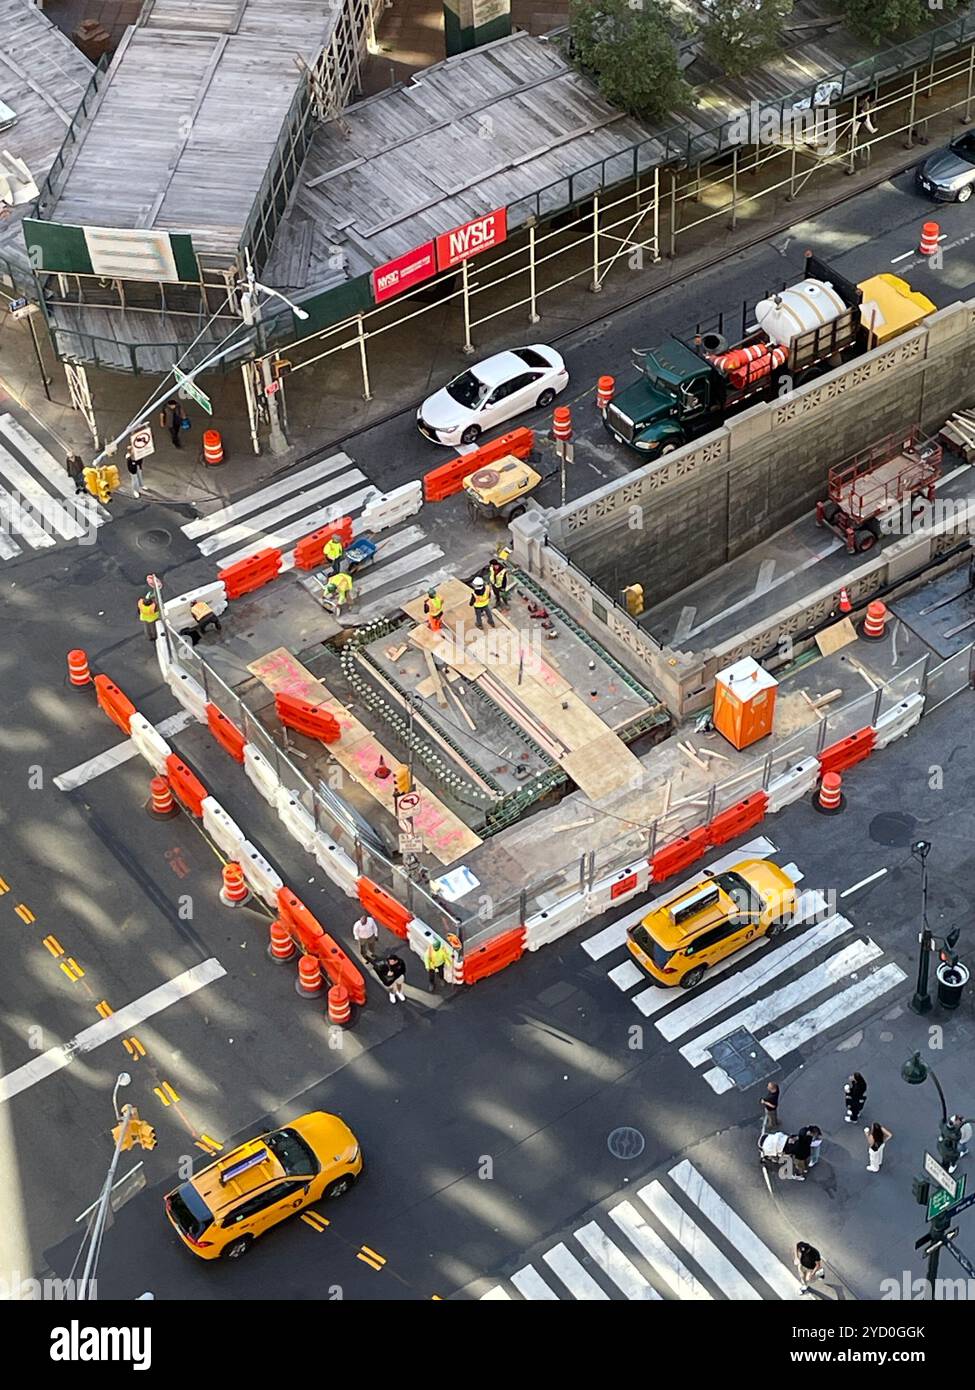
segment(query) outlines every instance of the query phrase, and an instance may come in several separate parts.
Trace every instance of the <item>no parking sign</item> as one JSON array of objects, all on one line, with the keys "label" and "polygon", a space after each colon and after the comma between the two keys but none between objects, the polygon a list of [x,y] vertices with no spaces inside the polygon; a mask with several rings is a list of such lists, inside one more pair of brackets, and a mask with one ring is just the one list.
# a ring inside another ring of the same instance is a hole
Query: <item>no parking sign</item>
[{"label": "no parking sign", "polygon": [[151,426],[146,425],[132,432],[130,436],[129,445],[133,459],[140,460],[154,453],[154,441]]}]

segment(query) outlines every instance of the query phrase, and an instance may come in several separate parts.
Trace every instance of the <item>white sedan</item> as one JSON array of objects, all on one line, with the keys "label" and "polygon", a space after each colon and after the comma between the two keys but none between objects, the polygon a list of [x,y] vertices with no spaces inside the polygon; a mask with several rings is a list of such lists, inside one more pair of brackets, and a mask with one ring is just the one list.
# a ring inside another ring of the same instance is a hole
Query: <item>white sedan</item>
[{"label": "white sedan", "polygon": [[569,378],[562,358],[554,349],[541,343],[499,353],[476,365],[455,378],[424,402],[417,412],[418,429],[428,438],[443,445],[474,444],[483,433],[529,409],[547,407],[566,386]]}]

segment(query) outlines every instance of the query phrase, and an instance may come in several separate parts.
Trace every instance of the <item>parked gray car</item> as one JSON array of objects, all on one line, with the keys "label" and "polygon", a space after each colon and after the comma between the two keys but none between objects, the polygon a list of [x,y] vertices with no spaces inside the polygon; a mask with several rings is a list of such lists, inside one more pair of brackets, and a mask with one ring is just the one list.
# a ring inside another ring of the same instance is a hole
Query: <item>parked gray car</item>
[{"label": "parked gray car", "polygon": [[937,201],[966,202],[975,191],[975,128],[961,135],[948,146],[929,156],[919,167],[917,173],[917,182],[922,191]]}]

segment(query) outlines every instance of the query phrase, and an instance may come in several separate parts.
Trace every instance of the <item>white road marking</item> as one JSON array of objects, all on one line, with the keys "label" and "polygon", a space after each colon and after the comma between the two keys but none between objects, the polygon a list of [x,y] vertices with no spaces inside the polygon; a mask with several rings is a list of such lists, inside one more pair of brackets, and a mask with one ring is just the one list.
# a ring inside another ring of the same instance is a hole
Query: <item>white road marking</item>
[{"label": "white road marking", "polygon": [[792,1299],[801,1286],[799,1282],[727,1203],[718,1194],[688,1160],[683,1160],[670,1170],[669,1175],[733,1249],[749,1263],[769,1286],[783,1299]]},{"label": "white road marking", "polygon": [[34,549],[53,547],[56,543],[56,539],[41,527],[31,514],[26,511],[15,498],[0,487],[0,524],[3,530],[16,532]]},{"label": "white road marking", "polygon": [[661,1296],[631,1261],[600,1228],[594,1221],[575,1232],[575,1238],[591,1258],[620,1290],[629,1301],[648,1301],[661,1300]]},{"label": "white road marking", "polygon": [[658,1181],[653,1181],[639,1190],[638,1195],[654,1216],[684,1248],[691,1258],[729,1298],[738,1301],[761,1301],[761,1296],[741,1273],[669,1194]]},{"label": "white road marking", "polygon": [[329,478],[308,489],[288,498],[268,511],[262,511],[250,521],[240,521],[200,541],[198,547],[201,554],[209,555],[243,541],[262,535],[272,534],[277,524],[298,513],[305,513],[312,509],[313,504],[338,496],[349,490],[352,484],[366,482],[365,474],[354,468],[337,478]]},{"label": "white road marking", "polygon": [[851,886],[839,894],[841,899],[851,895],[860,889],[881,878],[887,874],[888,870],[885,866],[873,874]]},{"label": "white road marking", "polygon": [[419,570],[421,578],[430,573],[435,562],[445,554],[437,544],[429,544],[421,549],[374,570],[370,567],[362,580],[356,583],[354,592],[355,596],[363,596],[381,588],[386,584]]},{"label": "white road marking", "polygon": [[[672,1041],[763,986],[767,982],[852,929],[852,923],[839,915],[768,952],[759,962],[715,987],[693,995],[687,1003],[656,1023],[656,1027],[668,1041]],[[705,986],[710,977],[705,975]],[[732,959],[741,959],[739,954]]]},{"label": "white road marking", "polygon": [[[138,748],[130,739],[97,755],[54,779],[54,784],[59,790],[70,791],[123,764],[138,754]],[[167,738],[185,728],[194,719],[188,711],[180,710],[156,726],[158,732],[163,738]]]},{"label": "white road marking", "polygon": [[62,464],[11,415],[0,415],[0,432],[13,442],[28,461],[68,500],[69,504],[83,515],[87,523],[96,528],[112,518],[110,513],[89,494],[76,495],[74,481],[69,478]]},{"label": "white road marking", "polygon": [[556,1293],[550,1288],[533,1267],[529,1265],[511,1276],[511,1282],[524,1298],[533,1301],[559,1301]]},{"label": "white road marking", "polygon": [[254,530],[255,539],[247,545],[225,557],[221,557],[219,563],[221,568],[227,567],[265,548],[279,548],[345,516],[353,516],[358,514],[366,497],[376,490],[370,485],[360,490],[339,498],[328,505],[301,517],[296,521],[280,528],[272,534],[263,535]]},{"label": "white road marking", "polygon": [[627,991],[635,984],[645,980],[647,974],[632,960],[627,960],[608,972],[608,977],[620,990]]},{"label": "white road marking", "polygon": [[197,539],[238,520],[291,493],[299,491],[309,483],[329,476],[347,467],[355,468],[354,461],[347,454],[340,452],[289,475],[266,487],[254,492],[207,515],[182,526],[183,533],[190,539]]},{"label": "white road marking", "polygon": [[545,1262],[567,1288],[574,1298],[580,1301],[609,1301],[609,1297],[564,1244],[560,1242],[542,1257]]},{"label": "white road marking", "polygon": [[120,1037],[162,1011],[225,975],[225,968],[214,958],[210,958],[159,986],[110,1015],[78,1033],[67,1045],[49,1050],[0,1078],[0,1102],[7,1101],[69,1065],[75,1055],[87,1054],[105,1043]]},{"label": "white road marking", "polygon": [[510,1301],[510,1295],[499,1285],[489,1290],[481,1296],[481,1301]]},{"label": "white road marking", "polygon": [[906,979],[905,972],[893,963],[889,963],[872,974],[831,998],[814,1010],[802,1016],[761,1041],[763,1047],[776,1061],[852,1013],[866,1006]]},{"label": "white road marking", "polygon": [[41,485],[4,446],[0,444],[0,471],[16,488],[22,498],[34,508],[47,524],[64,539],[77,539],[85,534],[85,527],[44,489]]},{"label": "white road marking", "polygon": [[664,1282],[683,1300],[711,1300],[712,1296],[706,1288],[687,1268],[679,1257],[668,1247],[631,1203],[624,1201],[610,1211],[609,1216]]},{"label": "white road marking", "polygon": [[881,948],[870,939],[855,941],[821,964],[702,1034],[680,1048],[680,1054],[694,1067],[710,1060],[710,1045],[740,1028],[746,1028],[752,1032],[779,1017],[868,964],[883,953]]},{"label": "white road marking", "polygon": [[6,533],[6,517],[4,513],[2,501],[0,501],[0,559],[10,559],[22,553],[21,548]]}]

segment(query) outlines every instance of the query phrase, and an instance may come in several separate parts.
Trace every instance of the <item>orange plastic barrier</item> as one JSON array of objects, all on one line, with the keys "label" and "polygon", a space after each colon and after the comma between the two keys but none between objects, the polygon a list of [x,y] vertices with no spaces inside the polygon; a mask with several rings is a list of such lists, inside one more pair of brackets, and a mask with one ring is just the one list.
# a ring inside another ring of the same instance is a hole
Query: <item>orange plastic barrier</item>
[{"label": "orange plastic barrier", "polygon": [[197,818],[202,818],[202,801],[208,797],[207,790],[195,775],[176,754],[170,754],[166,760],[167,775],[172,789],[179,801]]},{"label": "orange plastic barrier", "polygon": [[653,856],[650,862],[652,882],[659,882],[693,863],[705,853],[709,843],[708,827],[701,827],[690,831],[685,835],[658,850]]},{"label": "orange plastic barrier", "polygon": [[324,930],[312,913],[290,889],[284,887],[277,890],[277,897],[280,919],[288,928],[292,935],[306,951],[320,955],[322,942],[325,936]]},{"label": "orange plastic barrier", "polygon": [[711,845],[716,846],[729,841],[760,822],[766,814],[768,799],[766,792],[762,791],[751,794],[715,817],[706,828]]},{"label": "orange plastic barrier", "polygon": [[324,934],[317,950],[318,956],[325,971],[334,985],[343,987],[355,1003],[360,1006],[366,1004],[366,992],[364,978],[356,966],[329,935]]},{"label": "orange plastic barrier", "polygon": [[490,942],[467,953],[464,958],[464,983],[468,985],[497,973],[521,957],[525,947],[525,928],[522,926],[502,934]]},{"label": "orange plastic barrier", "polygon": [[313,569],[324,562],[324,546],[332,536],[337,536],[345,547],[351,546],[353,538],[352,518],[344,517],[339,521],[328,525],[300,539],[294,548],[294,558],[296,567],[305,570]]},{"label": "orange plastic barrier", "polygon": [[227,599],[237,598],[262,586],[276,576],[281,569],[282,557],[279,549],[267,548],[218,572],[217,578],[225,585]]},{"label": "orange plastic barrier", "polygon": [[833,772],[841,772],[869,756],[873,748],[876,736],[876,732],[872,727],[868,726],[822,750],[818,755],[822,773]]},{"label": "orange plastic barrier", "polygon": [[428,502],[442,500],[460,491],[464,477],[508,455],[525,459],[534,446],[534,432],[531,428],[521,427],[485,444],[466,455],[460,456],[426,474],[423,479],[424,500]]},{"label": "orange plastic barrier", "polygon": [[330,711],[322,707],[279,691],[275,695],[275,708],[278,719],[284,725],[311,738],[319,740],[327,744],[337,742],[341,734],[339,723]]},{"label": "orange plastic barrier", "polygon": [[378,922],[402,938],[406,939],[408,925],[414,915],[394,899],[390,894],[366,877],[360,877],[356,884],[359,900],[365,910]]},{"label": "orange plastic barrier", "polygon": [[244,760],[245,737],[232,721],[227,718],[214,704],[208,702],[206,706],[207,724],[216,741],[236,760],[242,764]]},{"label": "orange plastic barrier", "polygon": [[126,735],[130,734],[130,717],[137,712],[135,707],[124,694],[106,675],[95,675],[94,682],[98,704],[103,711]]}]

